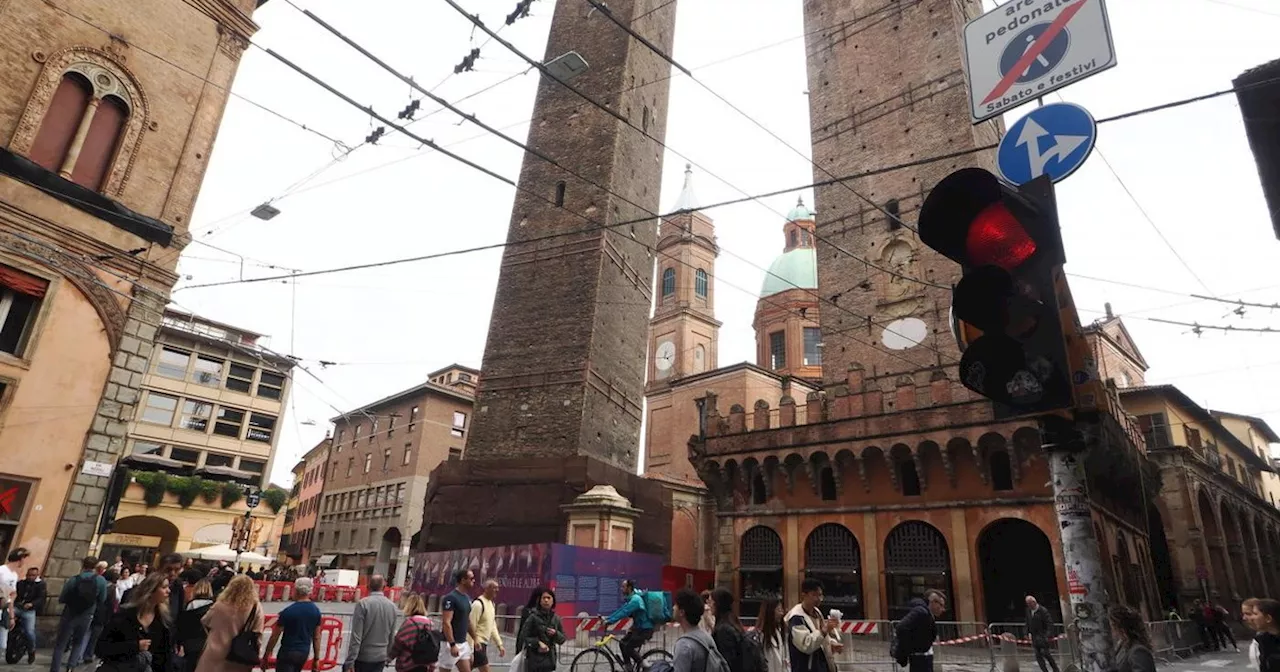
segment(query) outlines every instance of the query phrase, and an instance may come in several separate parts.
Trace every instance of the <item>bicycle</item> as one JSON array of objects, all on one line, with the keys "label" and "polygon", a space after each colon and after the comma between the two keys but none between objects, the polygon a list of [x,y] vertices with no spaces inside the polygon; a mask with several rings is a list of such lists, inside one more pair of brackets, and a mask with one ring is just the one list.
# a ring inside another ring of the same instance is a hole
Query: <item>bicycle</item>
[{"label": "bicycle", "polygon": [[[588,648],[577,653],[571,661],[570,672],[633,672],[631,662],[623,659],[620,646],[616,652],[609,648],[609,644],[617,642],[618,638],[614,634],[609,634]],[[641,654],[641,662],[642,668],[647,669],[654,663],[662,660],[671,660],[671,654],[662,648],[654,648]]]}]

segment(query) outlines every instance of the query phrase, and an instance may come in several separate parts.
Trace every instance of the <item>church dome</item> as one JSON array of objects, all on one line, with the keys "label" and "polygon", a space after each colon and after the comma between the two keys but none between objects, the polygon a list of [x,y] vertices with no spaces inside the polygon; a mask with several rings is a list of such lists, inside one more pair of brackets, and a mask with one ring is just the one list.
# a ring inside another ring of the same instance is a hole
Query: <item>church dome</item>
[{"label": "church dome", "polygon": [[797,247],[780,255],[773,261],[765,278],[760,295],[762,299],[794,288],[809,289],[818,289],[816,250],[811,247]]},{"label": "church dome", "polygon": [[814,221],[815,217],[815,213],[804,204],[802,196],[797,200],[797,205],[786,215],[786,221],[790,222],[803,221]]}]

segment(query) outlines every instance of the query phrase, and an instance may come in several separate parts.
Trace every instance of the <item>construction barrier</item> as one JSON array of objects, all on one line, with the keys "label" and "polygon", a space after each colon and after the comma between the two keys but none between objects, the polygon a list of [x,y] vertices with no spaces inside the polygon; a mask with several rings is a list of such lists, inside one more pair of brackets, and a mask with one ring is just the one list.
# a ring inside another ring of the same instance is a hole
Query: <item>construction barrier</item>
[{"label": "construction barrier", "polygon": [[[348,587],[344,586],[337,586],[314,583],[312,598],[316,602],[355,602],[369,595],[367,586]],[[294,581],[255,581],[260,601],[270,602],[291,601],[294,585]],[[399,602],[403,594],[403,587],[388,587],[385,591],[389,599]]]},{"label": "construction barrier", "polygon": [[[344,625],[342,619],[331,616],[323,616],[320,623],[321,635],[321,657],[319,661],[319,671],[330,670],[340,666],[340,655],[342,654],[343,632]],[[269,615],[264,618],[264,630],[262,640],[264,644],[268,642],[277,620],[277,615]],[[265,669],[275,668],[275,657],[263,659],[261,667]],[[314,660],[308,655],[308,660],[303,669],[308,670],[315,670]]]},{"label": "construction barrier", "polygon": [[1171,620],[1148,623],[1148,627],[1153,647],[1153,655],[1158,659],[1165,662],[1170,662],[1191,657],[1197,648],[1202,646],[1199,626],[1190,621],[1178,620]]}]

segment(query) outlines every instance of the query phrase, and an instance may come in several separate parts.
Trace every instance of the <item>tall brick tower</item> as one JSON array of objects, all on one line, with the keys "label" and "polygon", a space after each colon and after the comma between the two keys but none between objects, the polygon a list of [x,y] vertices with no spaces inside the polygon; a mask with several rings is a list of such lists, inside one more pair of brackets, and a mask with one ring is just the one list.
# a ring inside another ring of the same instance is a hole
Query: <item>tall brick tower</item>
[{"label": "tall brick tower", "polygon": [[[997,123],[970,125],[960,47],[963,24],[982,10],[979,0],[806,0],[804,4],[813,151],[814,162],[833,175],[844,176],[960,151],[998,141]],[[959,354],[950,330],[948,289],[958,276],[958,266],[922,245],[913,230],[923,199],[938,180],[957,168],[974,165],[990,168],[992,153],[984,152],[882,173],[845,183],[889,213],[898,213],[904,227],[842,185],[819,187],[816,192],[819,292],[837,305],[822,306],[823,370],[827,383],[844,382],[850,365],[864,366],[868,378],[892,383],[894,376],[958,361]],[[828,179],[830,175],[815,169],[816,180]]]},{"label": "tall brick tower", "polygon": [[[478,546],[489,540],[504,543],[560,540],[564,535],[559,506],[597,482],[609,482],[631,498],[636,467],[646,368],[646,340],[657,220],[604,229],[586,220],[609,225],[658,212],[663,150],[656,141],[665,137],[670,65],[582,0],[560,0],[556,4],[545,61],[575,50],[590,66],[569,84],[642,130],[637,130],[546,77],[540,82],[527,143],[588,180],[584,181],[536,156],[525,155],[504,253],[465,461],[443,466],[432,478],[421,546],[435,548]],[[676,4],[658,0],[610,0],[609,12],[668,53],[673,42]],[[513,519],[469,518],[475,509],[507,511]],[[518,484],[507,482],[494,469],[505,469]],[[527,243],[531,239],[563,233],[571,235]],[[547,487],[560,494],[549,498]]]}]

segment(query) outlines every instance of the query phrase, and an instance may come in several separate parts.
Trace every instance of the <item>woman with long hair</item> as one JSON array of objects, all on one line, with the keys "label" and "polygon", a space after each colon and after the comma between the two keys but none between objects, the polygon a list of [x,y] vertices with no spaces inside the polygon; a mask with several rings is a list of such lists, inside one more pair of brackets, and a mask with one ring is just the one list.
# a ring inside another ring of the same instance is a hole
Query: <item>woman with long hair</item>
[{"label": "woman with long hair", "polygon": [[786,641],[785,612],[779,599],[771,597],[763,601],[757,621],[757,631],[766,659],[768,667],[768,672],[788,672],[790,668],[788,646]]},{"label": "woman with long hair", "polygon": [[715,622],[714,609],[714,605],[712,601],[712,591],[708,589],[700,592],[700,597],[704,605],[704,609],[698,626],[709,635],[714,631]]},{"label": "woman with long hair", "polygon": [[[257,586],[247,575],[239,574],[232,578],[203,618],[202,622],[208,633],[204,648],[195,672],[251,672],[255,664],[229,660],[233,640],[243,631],[256,633],[259,640],[263,631],[263,614],[259,602]],[[260,650],[260,641],[255,649]]]},{"label": "woman with long hair", "polygon": [[519,652],[524,650],[524,641],[523,636],[525,623],[529,615],[537,608],[542,595],[550,590],[548,586],[544,585],[539,585],[533,589],[527,602],[520,610],[518,627],[516,633],[516,644],[515,651]]},{"label": "woman with long hair", "polygon": [[551,672],[556,669],[557,648],[566,641],[561,621],[554,611],[555,603],[555,593],[549,589],[544,589],[537,597],[536,607],[529,611],[521,631],[525,661],[524,669],[528,672]]},{"label": "woman with long hair", "polygon": [[[1242,601],[1241,612],[1241,621],[1249,628],[1256,633],[1258,629],[1256,623],[1258,614],[1256,607],[1260,600],[1257,598],[1248,598]],[[1250,667],[1256,669],[1259,665],[1259,646],[1257,640],[1255,639],[1250,642],[1249,653]]]},{"label": "woman with long hair", "polygon": [[1155,665],[1150,637],[1142,616],[1129,607],[1119,605],[1109,608],[1109,621],[1115,645],[1115,659],[1114,668],[1115,672],[1155,672]]},{"label": "woman with long hair", "polygon": [[744,672],[744,662],[742,658],[742,640],[745,636],[745,631],[733,610],[735,598],[729,590],[717,587],[712,593],[711,597],[715,612],[715,623],[712,636],[717,648],[728,665],[731,672]]},{"label": "woman with long hair", "polygon": [[192,589],[192,598],[176,616],[175,627],[178,646],[178,654],[184,662],[184,669],[193,669],[203,650],[207,635],[202,622],[203,617],[214,604],[212,583],[206,578],[196,582]]},{"label": "woman with long hair", "polygon": [[411,592],[404,599],[402,610],[405,618],[394,638],[388,656],[394,661],[396,672],[431,672],[436,668],[435,664],[418,663],[413,658],[415,645],[423,634],[434,630],[434,625],[427,615],[427,606],[421,595]]},{"label": "woman with long hair", "polygon": [[130,591],[130,599],[107,622],[98,640],[95,653],[102,662],[101,672],[167,672],[172,638],[169,610],[169,582],[163,574],[155,573],[141,581]]}]

